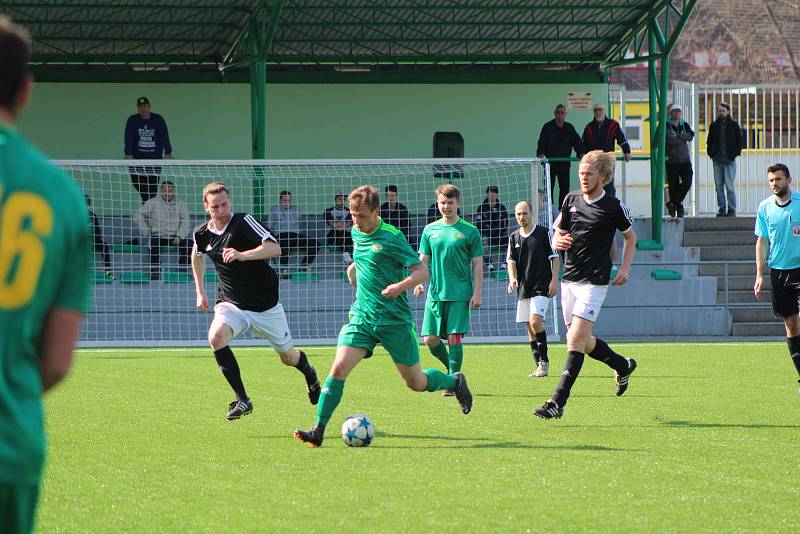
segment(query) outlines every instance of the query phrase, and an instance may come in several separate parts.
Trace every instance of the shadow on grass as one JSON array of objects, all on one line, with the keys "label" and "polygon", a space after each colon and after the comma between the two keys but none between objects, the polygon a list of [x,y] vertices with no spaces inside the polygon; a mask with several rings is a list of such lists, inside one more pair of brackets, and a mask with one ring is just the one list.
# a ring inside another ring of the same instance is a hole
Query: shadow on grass
[{"label": "shadow on grass", "polygon": [[524,395],[520,394],[507,394],[485,393],[477,393],[473,396],[480,397],[489,397],[512,398],[519,398],[530,399],[537,398],[541,397],[541,394]]},{"label": "shadow on grass", "polygon": [[681,420],[661,420],[657,418],[656,421],[660,426],[676,428],[698,428],[702,429],[711,428],[729,428],[752,429],[793,429],[800,428],[800,425],[785,425],[763,424],[759,423],[751,424],[723,423],[710,423],[696,422]]},{"label": "shadow on grass", "polygon": [[[678,398],[683,397],[680,395],[662,395],[640,394],[635,394],[629,393],[623,396],[626,398]],[[570,398],[582,397],[585,398],[613,398],[616,396],[612,393],[603,395],[599,394],[571,394]]]}]

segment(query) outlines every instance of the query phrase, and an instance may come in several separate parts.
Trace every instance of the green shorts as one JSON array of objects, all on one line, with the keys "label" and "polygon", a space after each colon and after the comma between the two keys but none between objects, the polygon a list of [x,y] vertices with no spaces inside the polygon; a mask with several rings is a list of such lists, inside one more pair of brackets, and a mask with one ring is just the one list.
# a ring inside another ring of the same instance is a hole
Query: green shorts
[{"label": "green shorts", "polygon": [[0,532],[7,533],[33,533],[36,507],[38,496],[39,488],[35,486],[18,486],[0,482]]},{"label": "green shorts", "polygon": [[367,357],[371,356],[376,344],[380,343],[389,353],[394,363],[409,366],[413,366],[420,362],[419,349],[419,341],[415,326],[411,324],[404,324],[374,326],[351,318],[351,322],[343,326],[339,334],[337,346],[348,346],[365,348],[368,352]]},{"label": "green shorts", "polygon": [[466,334],[469,330],[470,311],[469,302],[461,301],[437,301],[427,300],[425,306],[422,330],[422,336],[432,336],[447,337],[448,334]]}]

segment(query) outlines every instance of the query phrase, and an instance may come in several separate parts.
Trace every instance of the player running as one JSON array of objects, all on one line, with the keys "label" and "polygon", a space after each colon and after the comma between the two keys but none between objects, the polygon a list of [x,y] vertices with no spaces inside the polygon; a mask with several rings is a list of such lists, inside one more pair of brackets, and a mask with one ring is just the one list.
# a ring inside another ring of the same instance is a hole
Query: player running
[{"label": "player running", "polygon": [[[340,332],[335,360],[322,389],[315,426],[307,431],[295,430],[294,437],[315,448],[322,445],[326,426],[342,397],[345,381],[350,372],[365,358],[371,357],[375,346],[380,342],[389,353],[397,369],[409,388],[415,391],[427,391],[450,390],[454,392],[464,414],[470,413],[472,405],[472,395],[467,386],[466,378],[459,372],[449,375],[435,369],[421,369],[418,340],[406,291],[426,280],[429,274],[399,229],[382,221],[380,215],[378,191],[373,186],[365,185],[357,188],[349,196],[350,209],[354,225],[352,232],[354,263],[347,268],[348,279],[356,289],[356,299],[350,308],[349,321]],[[411,270],[411,275],[405,276],[405,269]]]},{"label": "player running", "polygon": [[228,420],[236,420],[251,413],[253,405],[245,390],[237,361],[229,345],[231,340],[247,330],[268,340],[286,366],[295,366],[304,376],[310,404],[317,404],[321,390],[314,367],[309,364],[305,353],[294,348],[283,307],[279,301],[279,283],[277,275],[268,263],[269,258],[282,255],[277,240],[248,213],[233,213],[228,188],[221,182],[212,182],[203,189],[204,210],[210,215],[210,220],[198,226],[194,232],[192,267],[195,283],[198,309],[208,312],[208,301],[203,282],[206,254],[213,261],[218,277],[218,292],[213,321],[209,328],[208,340],[220,369],[236,395],[236,399],[231,402],[226,416]]},{"label": "player running", "polygon": [[630,375],[636,370],[636,360],[625,358],[615,352],[602,340],[592,335],[592,328],[598,316],[608,289],[612,265],[610,251],[616,230],[622,231],[624,239],[623,262],[611,285],[624,285],[627,281],[635,249],[636,238],[627,208],[617,199],[604,191],[603,186],[612,180],[615,154],[596,150],[582,156],[579,168],[580,190],[568,194],[561,208],[561,213],[555,222],[554,249],[565,252],[564,272],[561,289],[563,316],[567,329],[567,357],[563,373],[553,396],[542,406],[533,410],[536,416],[548,419],[561,417],[572,387],[582,367],[585,353],[615,370],[616,396],[622,396],[627,389]]},{"label": "player running", "polygon": [[556,295],[560,262],[557,254],[553,252],[547,229],[533,224],[532,209],[530,202],[522,201],[515,206],[515,216],[520,228],[511,234],[507,257],[509,277],[508,294],[516,290],[518,294],[516,321],[525,323],[532,354],[536,368],[528,377],[546,377],[549,373],[549,366],[547,337],[544,325],[544,318],[549,306],[550,299]]},{"label": "player running", "polygon": [[[427,225],[422,232],[419,249],[422,265],[430,268],[430,281],[424,314],[422,332],[426,344],[431,352],[452,374],[461,371],[463,359],[462,337],[469,331],[470,310],[479,308],[482,303],[483,273],[483,247],[480,233],[475,226],[459,217],[460,191],[455,185],[445,184],[436,188],[437,206],[442,218]],[[414,295],[419,296],[425,291],[424,284],[418,284],[414,289]],[[443,396],[453,396],[452,391],[446,391]],[[448,348],[441,342],[447,338]]]}]

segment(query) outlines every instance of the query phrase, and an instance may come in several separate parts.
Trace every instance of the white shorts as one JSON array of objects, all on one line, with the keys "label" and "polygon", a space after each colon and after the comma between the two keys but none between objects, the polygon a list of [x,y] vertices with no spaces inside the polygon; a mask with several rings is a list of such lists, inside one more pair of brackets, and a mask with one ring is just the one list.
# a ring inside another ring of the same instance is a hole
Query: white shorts
[{"label": "white shorts", "polygon": [[294,347],[284,310],[281,303],[268,310],[261,312],[242,310],[230,302],[222,302],[215,305],[215,322],[219,321],[229,326],[233,331],[234,338],[249,329],[254,336],[267,339],[273,348],[279,352],[284,352]]},{"label": "white shorts", "polygon": [[608,290],[608,286],[601,286],[583,282],[576,282],[562,281],[561,286],[562,293],[561,298],[563,315],[566,326],[571,324],[574,315],[592,322],[596,322],[606,295]]},{"label": "white shorts", "polygon": [[544,318],[549,306],[550,300],[547,296],[535,296],[531,298],[523,299],[518,300],[516,319],[517,322],[528,322],[533,315],[537,315]]}]

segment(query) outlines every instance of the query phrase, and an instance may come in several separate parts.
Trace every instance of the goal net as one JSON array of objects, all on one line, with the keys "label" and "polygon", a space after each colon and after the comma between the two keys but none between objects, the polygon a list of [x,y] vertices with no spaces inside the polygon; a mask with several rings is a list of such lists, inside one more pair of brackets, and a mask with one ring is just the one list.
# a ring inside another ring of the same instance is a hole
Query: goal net
[{"label": "goal net", "polygon": [[[207,219],[202,203],[202,188],[209,182],[222,181],[230,188],[234,212],[248,212],[276,235],[288,232],[280,245],[290,253],[270,263],[281,275],[280,294],[292,334],[298,343],[334,343],[356,293],[344,276],[349,254],[347,237],[336,236],[326,209],[335,207],[338,193],[347,194],[359,185],[370,184],[380,191],[382,203],[396,191],[396,204],[391,204],[383,217],[400,228],[416,251],[424,225],[440,216],[435,207],[435,188],[446,182],[458,186],[462,193],[461,216],[483,229],[483,235],[491,238],[486,251],[483,306],[473,312],[467,341],[515,341],[525,337],[524,325],[515,323],[516,295],[507,293],[505,237],[518,227],[514,218],[514,204],[525,199],[533,205],[537,222],[549,229],[553,217],[546,163],[536,160],[502,159],[440,159],[434,160],[306,161],[56,161],[76,180],[85,192],[95,224],[95,264],[93,302],[80,337],[83,346],[164,345],[204,345],[213,314],[197,311],[191,270],[186,264],[186,245],[191,246],[193,228]],[[216,298],[216,277],[213,264],[207,260],[204,281],[210,301]],[[485,217],[477,217],[491,187],[498,190],[498,204],[483,208],[483,213],[493,213],[491,231]],[[157,206],[152,200],[143,204],[143,196],[164,197],[166,181],[173,185],[175,200]],[[425,298],[408,295],[418,327],[421,323]],[[282,193],[290,192],[292,210],[297,209],[296,225],[280,206]],[[557,337],[556,306],[551,306],[546,322],[548,334]],[[182,241],[152,239],[170,232],[173,225]],[[180,215],[182,202],[188,215],[188,224]]]}]

